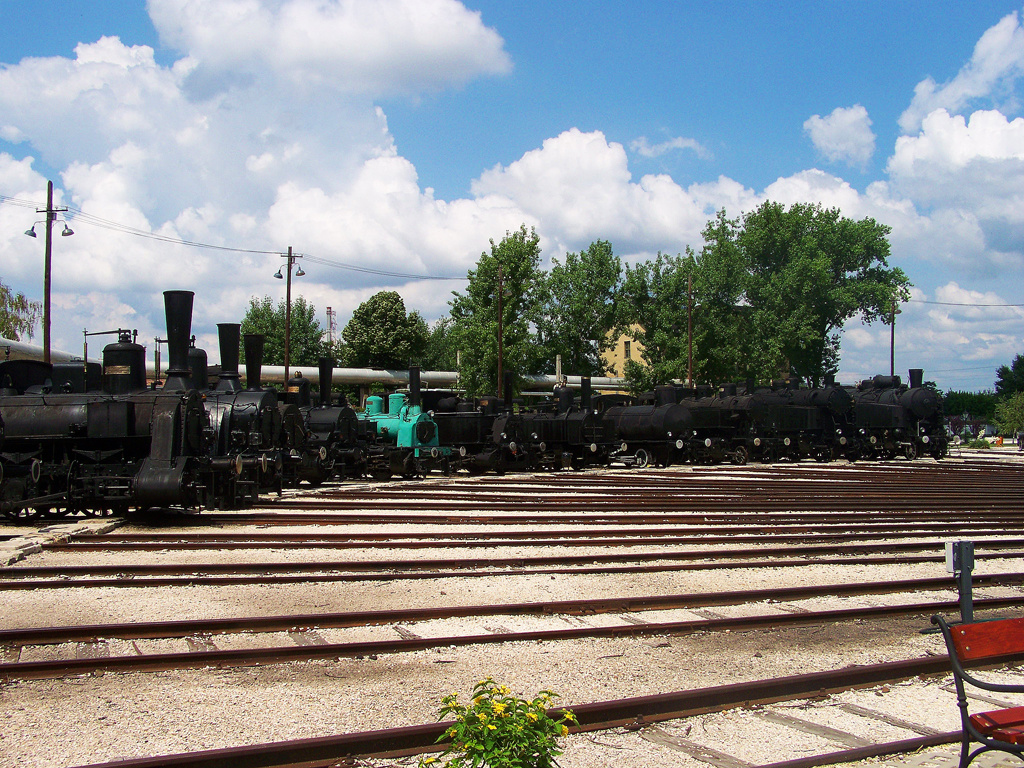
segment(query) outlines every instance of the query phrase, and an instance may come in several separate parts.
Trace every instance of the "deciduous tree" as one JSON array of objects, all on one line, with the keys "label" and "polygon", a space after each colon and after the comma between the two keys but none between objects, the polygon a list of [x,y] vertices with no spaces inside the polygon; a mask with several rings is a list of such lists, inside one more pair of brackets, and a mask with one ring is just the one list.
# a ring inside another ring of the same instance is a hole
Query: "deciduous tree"
[{"label": "deciduous tree", "polygon": [[1010,366],[1003,365],[997,370],[995,386],[996,394],[1000,396],[1008,396],[1024,391],[1024,356],[1017,354],[1013,360]]},{"label": "deciduous tree", "polygon": [[430,330],[418,312],[407,313],[403,298],[396,291],[382,291],[375,294],[357,307],[342,332],[346,345],[346,364],[353,367],[366,367],[392,369],[409,367],[410,362],[418,362],[423,356]]},{"label": "deciduous tree", "polygon": [[[282,300],[275,306],[271,298],[267,295],[261,299],[252,298],[246,314],[241,323],[242,334],[259,333],[265,335],[264,365],[283,365],[286,309],[286,302]],[[291,301],[291,326],[289,344],[290,366],[316,366],[321,355],[325,354],[327,350],[323,335],[323,329],[316,318],[314,305],[300,297]],[[244,361],[244,348],[241,355]]]},{"label": "deciduous tree", "polygon": [[468,284],[464,292],[454,292],[450,302],[456,348],[461,351],[460,382],[470,394],[482,394],[496,391],[498,380],[499,292],[501,296],[501,331],[504,369],[518,373],[527,372],[536,354],[531,326],[538,319],[539,289],[542,285],[539,237],[533,229],[528,231],[524,225],[514,232],[509,232],[497,245],[492,239],[490,253],[482,252],[475,269],[468,271]]},{"label": "deciduous tree", "polygon": [[30,340],[33,336],[34,328],[42,315],[42,303],[28,300],[23,293],[14,291],[9,287],[0,282],[0,336],[15,341],[21,341],[23,336]]}]

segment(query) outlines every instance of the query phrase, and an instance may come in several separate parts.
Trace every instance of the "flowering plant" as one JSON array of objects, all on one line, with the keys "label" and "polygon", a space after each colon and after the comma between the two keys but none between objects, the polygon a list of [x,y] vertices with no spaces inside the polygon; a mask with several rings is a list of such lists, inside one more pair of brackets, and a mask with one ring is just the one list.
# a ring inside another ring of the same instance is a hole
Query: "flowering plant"
[{"label": "flowering plant", "polygon": [[558,721],[549,717],[546,710],[557,695],[550,691],[541,691],[531,702],[512,696],[509,689],[488,678],[474,685],[472,699],[469,705],[460,704],[457,692],[443,697],[438,719],[454,714],[455,722],[438,740],[450,739],[450,743],[439,757],[420,758],[420,768],[439,766],[447,757],[446,768],[552,768],[558,765],[554,758],[562,753],[556,740],[568,733],[568,723],[578,723],[570,710],[562,709]]}]

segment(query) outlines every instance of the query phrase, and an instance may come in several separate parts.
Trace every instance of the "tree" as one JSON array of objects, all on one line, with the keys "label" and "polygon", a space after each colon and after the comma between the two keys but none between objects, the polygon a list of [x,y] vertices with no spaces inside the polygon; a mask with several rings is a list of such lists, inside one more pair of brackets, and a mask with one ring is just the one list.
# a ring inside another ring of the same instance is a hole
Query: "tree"
[{"label": "tree", "polygon": [[713,251],[733,262],[723,266],[742,278],[742,293],[736,305],[746,307],[734,315],[740,331],[750,342],[745,354],[746,373],[764,379],[791,372],[815,382],[838,369],[840,330],[845,322],[859,314],[865,324],[889,317],[895,304],[909,298],[909,281],[900,269],[887,267],[889,228],[869,218],[857,221],[842,217],[837,209],[825,209],[816,204],[795,204],[788,209],[778,203],[766,202],[754,211],[743,215],[741,223],[729,222],[722,211],[715,223],[705,230],[706,245],[703,254]]},{"label": "tree", "polygon": [[1008,396],[1024,391],[1024,356],[1017,354],[1013,360],[1010,366],[1000,366],[996,374],[995,391],[998,396]]},{"label": "tree", "polygon": [[[281,301],[275,306],[268,295],[261,299],[251,298],[249,307],[241,323],[242,334],[263,334],[265,338],[263,363],[267,365],[284,365],[284,335],[286,311],[286,301]],[[328,351],[323,336],[323,330],[315,316],[315,307],[300,297],[291,301],[291,325],[289,343],[290,366],[317,366],[320,357]],[[241,356],[244,362],[244,348]]]},{"label": "tree", "polygon": [[508,232],[498,245],[491,239],[491,253],[482,253],[475,269],[468,272],[468,284],[464,293],[454,292],[450,302],[456,348],[461,351],[460,382],[470,395],[496,391],[498,379],[499,323],[498,307],[501,303],[501,342],[504,370],[522,372],[530,368],[536,352],[531,327],[538,319],[539,290],[543,274],[539,267],[540,258],[539,237],[533,229],[528,231],[523,224],[518,231]]},{"label": "tree", "polygon": [[342,332],[346,345],[346,364],[353,367],[366,367],[392,369],[407,368],[412,361],[418,361],[424,353],[430,331],[418,312],[407,313],[403,298],[396,291],[380,291],[358,306]]},{"label": "tree", "polygon": [[454,331],[454,321],[449,315],[438,319],[430,328],[422,361],[423,367],[427,370],[456,371],[458,367],[458,352]]},{"label": "tree", "polygon": [[622,282],[622,267],[620,259],[614,255],[611,244],[606,241],[595,241],[585,252],[565,254],[564,264],[554,258],[552,268],[545,281],[542,300],[541,316],[537,324],[539,346],[546,350],[546,359],[541,364],[553,370],[555,355],[562,355],[562,370],[569,374],[585,376],[601,376],[608,370],[601,354],[614,346],[615,340],[608,335],[615,326],[617,294]]},{"label": "tree", "polygon": [[33,338],[34,328],[42,315],[42,306],[40,302],[29,301],[23,293],[14,291],[0,281],[0,336],[14,341],[21,341],[23,335],[29,339]]},{"label": "tree", "polygon": [[659,252],[654,260],[627,267],[622,285],[618,327],[619,332],[629,335],[643,346],[642,357],[646,366],[631,360],[626,363],[624,374],[633,390],[642,390],[655,384],[686,378],[688,357],[686,308],[688,299],[688,279],[694,267],[693,254],[688,251],[686,256],[671,256]]},{"label": "tree", "polygon": [[1024,391],[1019,391],[997,403],[995,407],[995,422],[1001,433],[1007,435],[1015,435],[1024,430]]}]

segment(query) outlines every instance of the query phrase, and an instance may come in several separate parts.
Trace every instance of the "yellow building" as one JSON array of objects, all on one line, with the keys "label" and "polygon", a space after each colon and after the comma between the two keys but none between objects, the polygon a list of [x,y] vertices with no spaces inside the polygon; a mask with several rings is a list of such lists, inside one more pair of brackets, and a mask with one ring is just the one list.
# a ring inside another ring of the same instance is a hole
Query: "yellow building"
[{"label": "yellow building", "polygon": [[[611,367],[610,376],[620,376],[624,375],[626,360],[633,360],[641,365],[645,365],[642,355],[644,349],[642,345],[634,339],[632,334],[628,332],[617,337],[613,347],[602,354],[602,358],[606,365]],[[632,331],[639,331],[641,326],[633,325]]]}]

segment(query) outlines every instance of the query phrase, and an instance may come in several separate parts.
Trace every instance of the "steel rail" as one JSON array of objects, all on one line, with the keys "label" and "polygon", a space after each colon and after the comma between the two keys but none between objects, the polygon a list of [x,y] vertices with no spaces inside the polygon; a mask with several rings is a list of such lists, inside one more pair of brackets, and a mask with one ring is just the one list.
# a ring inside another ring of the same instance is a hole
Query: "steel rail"
[{"label": "steel rail", "polygon": [[[196,586],[233,586],[249,584],[267,585],[380,581],[419,580],[451,578],[480,578],[535,575],[585,575],[619,573],[653,573],[683,571],[703,571],[841,565],[914,564],[944,562],[944,555],[899,556],[850,559],[846,557],[812,558],[790,561],[775,560],[671,563],[583,567],[523,567],[486,570],[422,570],[362,571],[350,573],[329,572],[325,573],[309,572],[291,575],[273,575],[263,572],[259,565],[246,567],[235,572],[252,575],[233,575],[210,576],[184,571],[181,575],[168,577],[152,576],[137,568],[130,577],[112,578],[55,578],[51,579],[31,578],[0,580],[0,591],[81,588],[122,588]],[[977,559],[1000,559],[1024,557],[1023,552],[981,557],[976,554]],[[20,568],[17,572],[27,572],[30,568]],[[289,570],[286,563],[282,570]]]},{"label": "steel rail", "polygon": [[[713,545],[766,542],[766,534],[720,536],[704,534],[660,535],[654,532],[633,532],[613,537],[605,536],[595,531],[567,532],[555,532],[547,537],[520,538],[503,534],[482,538],[478,532],[473,539],[462,535],[409,534],[391,539],[384,535],[374,536],[341,535],[335,539],[329,535],[255,536],[251,540],[247,535],[228,537],[212,535],[209,539],[177,539],[172,536],[151,540],[120,540],[105,541],[102,535],[83,541],[45,543],[40,546],[47,551],[76,552],[169,551],[292,549],[395,549],[531,547],[628,547],[632,546]],[[786,534],[769,536],[772,543],[798,543],[880,541],[913,537],[911,531],[900,534],[894,532],[867,534]],[[998,537],[1006,532],[987,530],[969,532],[977,543],[980,536]],[[1008,546],[1024,545],[1024,539],[1000,540]],[[966,531],[953,529],[943,532],[948,536],[964,536]]]},{"label": "steel rail", "polygon": [[[100,638],[133,639],[149,639],[250,632],[274,632],[315,628],[339,628],[391,624],[403,624],[439,619],[504,615],[582,615],[641,612],[745,604],[765,601],[788,602],[825,596],[842,597],[917,591],[952,591],[954,587],[949,577],[911,580],[857,583],[670,595],[438,607],[428,608],[212,619],[7,629],[0,631],[0,645],[24,646],[76,642],[93,642]],[[972,582],[976,588],[1024,583],[1024,572],[975,576]]]},{"label": "steel rail", "polygon": [[[681,621],[504,633],[341,643],[190,652],[0,663],[0,680],[39,679],[88,674],[101,670],[105,672],[132,672],[231,666],[254,666],[289,662],[402,653],[445,647],[603,638],[616,638],[653,635],[679,635],[697,632],[738,631],[822,623],[835,623],[907,615],[925,615],[941,611],[957,612],[959,605],[958,601],[938,601],[897,606],[866,607],[817,612],[779,614]],[[1014,607],[1024,603],[1024,597],[986,598],[974,601],[978,610]]]},{"label": "steel rail", "polygon": [[[177,575],[194,573],[299,572],[325,571],[430,570],[445,568],[476,568],[499,565],[510,568],[534,565],[608,563],[655,559],[673,561],[714,560],[730,560],[742,558],[794,558],[821,555],[866,555],[882,551],[887,553],[944,552],[944,543],[940,541],[816,546],[770,547],[739,549],[717,549],[659,552],[599,554],[564,556],[551,555],[506,557],[430,558],[407,560],[382,560],[378,559],[318,562],[263,562],[235,563],[78,565],[50,566],[9,566],[0,568],[0,577],[11,578],[130,574]],[[976,542],[975,559],[1024,557],[1024,552],[1008,553],[1002,550],[1021,546],[1021,540]],[[941,554],[930,559],[945,559]]]},{"label": "steel rail", "polygon": [[[768,704],[806,697],[838,693],[852,689],[892,683],[920,676],[932,676],[947,673],[950,667],[948,656],[920,658],[687,690],[585,704],[566,704],[580,722],[573,732],[602,730],[629,725],[634,726],[725,710],[739,706]],[[347,758],[371,756],[395,756],[439,749],[436,742],[453,722],[443,722],[321,737],[92,764],[79,768],[267,768],[302,764],[314,768]],[[563,707],[556,707],[548,711],[556,718]],[[1018,656],[1001,659],[1008,663],[1024,658]]]}]

